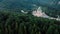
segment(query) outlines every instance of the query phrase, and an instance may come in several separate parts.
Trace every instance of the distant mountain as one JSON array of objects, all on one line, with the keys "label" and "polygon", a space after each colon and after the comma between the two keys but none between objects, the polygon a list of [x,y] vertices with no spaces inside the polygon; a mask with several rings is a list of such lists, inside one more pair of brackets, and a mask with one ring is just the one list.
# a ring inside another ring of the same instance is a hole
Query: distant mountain
[{"label": "distant mountain", "polygon": [[26,11],[30,14],[33,10],[38,10],[36,9],[40,6],[42,6],[42,10],[48,15],[54,17],[60,16],[60,0],[0,0],[0,10],[8,10],[13,12],[18,11],[16,12],[20,11],[19,12],[22,10]]},{"label": "distant mountain", "polygon": [[[59,2],[59,0],[0,0],[0,8],[1,8],[14,9],[18,8],[21,9],[27,9],[32,10],[32,8],[36,8],[34,7],[38,6],[42,6],[40,5],[44,6],[56,9],[60,9],[60,4],[58,4]],[[37,5],[35,6],[33,5]]]}]

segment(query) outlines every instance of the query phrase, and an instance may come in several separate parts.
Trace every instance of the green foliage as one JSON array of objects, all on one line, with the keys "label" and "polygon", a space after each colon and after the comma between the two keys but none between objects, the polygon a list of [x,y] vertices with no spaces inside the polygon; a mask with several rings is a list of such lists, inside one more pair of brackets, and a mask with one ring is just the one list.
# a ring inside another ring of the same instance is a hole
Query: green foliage
[{"label": "green foliage", "polygon": [[43,12],[44,12],[49,16],[57,18],[59,16],[60,18],[60,10],[54,9],[55,8],[52,9],[48,7],[42,7]]},{"label": "green foliage", "polygon": [[60,25],[59,27],[60,23],[59,25],[60,21],[52,20],[44,18],[39,17],[35,17],[29,14],[18,13],[4,12],[0,12],[0,34],[60,34]]}]

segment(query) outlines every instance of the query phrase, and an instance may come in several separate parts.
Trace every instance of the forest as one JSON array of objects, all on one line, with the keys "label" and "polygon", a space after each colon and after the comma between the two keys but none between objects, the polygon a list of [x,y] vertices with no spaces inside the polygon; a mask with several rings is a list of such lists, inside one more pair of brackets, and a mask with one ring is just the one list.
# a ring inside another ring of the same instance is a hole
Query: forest
[{"label": "forest", "polygon": [[0,34],[60,34],[60,21],[53,20],[40,17],[37,17],[30,14],[17,13],[13,12],[9,12],[3,11],[4,12],[0,11]]},{"label": "forest", "polygon": [[[60,21],[59,21],[52,19],[45,18],[41,17],[33,16],[32,13],[33,11],[37,10],[38,7],[42,7],[42,10],[45,14],[46,12],[46,16],[47,15],[50,17],[58,18],[59,17],[60,19],[60,0],[0,0],[0,34],[60,34]],[[24,11],[29,13],[26,14],[21,12],[21,10],[25,10]]]}]

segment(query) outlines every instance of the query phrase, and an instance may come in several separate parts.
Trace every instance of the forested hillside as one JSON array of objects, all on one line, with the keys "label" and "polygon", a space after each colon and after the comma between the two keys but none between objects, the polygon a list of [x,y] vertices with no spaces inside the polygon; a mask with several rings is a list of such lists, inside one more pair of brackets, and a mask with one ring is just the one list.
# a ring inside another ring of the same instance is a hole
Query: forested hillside
[{"label": "forested hillside", "polygon": [[2,12],[0,12],[0,34],[60,34],[60,21],[52,20],[39,17],[36,17],[30,14],[17,13],[13,13],[4,11]]},{"label": "forested hillside", "polygon": [[34,10],[38,10],[36,9],[41,6],[44,8],[42,8],[43,12],[44,12],[48,15],[52,17],[58,18],[57,17],[59,16],[60,18],[60,0],[0,0],[0,10],[8,10],[14,12],[21,12],[21,10],[22,10],[26,11],[30,13]]},{"label": "forested hillside", "polygon": [[[52,8],[59,10],[60,8],[60,2],[59,4],[60,0],[0,0],[0,8],[4,8],[7,9],[5,8],[10,9],[17,9],[18,8],[23,9],[27,9],[31,10],[31,9],[36,7],[36,6],[44,6]],[[37,5],[35,6],[33,5]]]},{"label": "forested hillside", "polygon": [[[45,14],[46,12],[46,15],[50,16],[48,17],[60,18],[60,0],[0,0],[0,34],[60,34],[60,21],[57,20],[57,21],[53,19],[48,19],[46,18],[33,16],[32,13],[33,11],[37,11],[38,8],[41,7],[41,11]],[[28,13],[23,13],[26,12]],[[21,12],[21,10],[22,10],[22,11]],[[36,14],[36,13],[35,12],[35,14]]]},{"label": "forested hillside", "polygon": [[48,7],[42,7],[42,11],[44,12],[49,16],[53,17],[58,18],[58,15],[60,19],[60,10],[52,9]]}]

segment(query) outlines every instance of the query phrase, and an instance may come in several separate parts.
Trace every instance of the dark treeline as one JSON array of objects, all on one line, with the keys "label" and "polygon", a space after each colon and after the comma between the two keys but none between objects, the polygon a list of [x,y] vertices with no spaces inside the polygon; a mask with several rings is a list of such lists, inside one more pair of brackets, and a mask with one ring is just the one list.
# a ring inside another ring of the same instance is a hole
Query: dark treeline
[{"label": "dark treeline", "polygon": [[29,15],[21,13],[20,14],[7,12],[0,12],[0,34],[60,34],[60,21],[52,20],[39,17],[35,17],[31,15],[27,14]]}]

